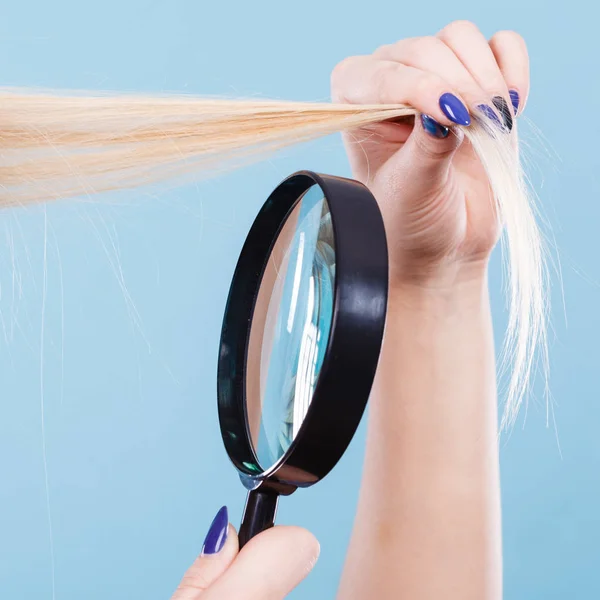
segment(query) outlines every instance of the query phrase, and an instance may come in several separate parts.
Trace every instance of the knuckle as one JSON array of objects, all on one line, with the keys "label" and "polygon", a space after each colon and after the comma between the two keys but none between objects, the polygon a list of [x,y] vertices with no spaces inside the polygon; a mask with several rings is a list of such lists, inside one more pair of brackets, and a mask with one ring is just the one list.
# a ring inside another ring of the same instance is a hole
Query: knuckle
[{"label": "knuckle", "polygon": [[345,96],[345,90],[351,77],[349,75],[355,67],[359,57],[352,56],[344,59],[337,64],[332,70],[330,78],[330,84],[333,95],[338,101],[342,101]]},{"label": "knuckle", "polygon": [[440,37],[443,39],[455,39],[459,37],[479,31],[478,27],[472,22],[468,20],[457,20],[444,27],[440,33]]},{"label": "knuckle", "polygon": [[336,82],[340,81],[351,68],[355,61],[355,57],[347,57],[335,65],[333,69],[331,74],[331,78],[332,82]]},{"label": "knuckle", "polygon": [[373,56],[376,57],[386,57],[390,56],[395,45],[396,44],[385,44],[380,46],[373,52]]},{"label": "knuckle", "polygon": [[423,38],[412,38],[399,42],[397,47],[403,58],[405,60],[409,63],[414,63],[416,59],[423,54],[424,48]]},{"label": "knuckle", "polygon": [[419,63],[424,56],[430,55],[435,53],[442,43],[439,39],[431,36],[424,37],[408,38],[400,41],[393,45],[388,47],[399,59],[408,63]]},{"label": "knuckle", "polygon": [[397,66],[393,63],[378,62],[374,67],[372,80],[374,88],[377,90],[382,97],[384,96],[383,92],[390,84],[391,79],[397,71]]},{"label": "knuckle", "polygon": [[388,98],[390,95],[389,90],[392,86],[392,81],[396,80],[400,73],[401,66],[398,64],[390,62],[379,62],[374,66],[372,81],[377,94],[381,98]]},{"label": "knuckle", "polygon": [[442,42],[438,39],[432,36],[426,36],[428,37],[417,38],[410,44],[408,49],[412,57],[418,58],[424,55],[431,54],[438,50]]},{"label": "knuckle", "polygon": [[511,30],[502,30],[495,33],[491,40],[492,41],[498,43],[509,43],[525,47],[526,45],[524,38],[516,32]]}]

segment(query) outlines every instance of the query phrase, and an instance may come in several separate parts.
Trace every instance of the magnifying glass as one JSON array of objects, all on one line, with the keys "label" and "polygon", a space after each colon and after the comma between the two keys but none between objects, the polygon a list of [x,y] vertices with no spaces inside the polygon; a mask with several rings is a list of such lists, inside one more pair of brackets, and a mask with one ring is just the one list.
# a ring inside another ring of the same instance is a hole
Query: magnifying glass
[{"label": "magnifying glass", "polygon": [[292,494],[296,489],[311,486],[328,474],[345,452],[361,420],[372,386],[383,339],[388,293],[388,254],[383,220],[375,199],[365,186],[353,180],[301,171],[287,178],[270,195],[253,224],[241,251],[231,284],[222,327],[218,365],[218,412],[224,446],[248,494],[239,536],[240,547],[262,531],[274,525],[279,496]]}]

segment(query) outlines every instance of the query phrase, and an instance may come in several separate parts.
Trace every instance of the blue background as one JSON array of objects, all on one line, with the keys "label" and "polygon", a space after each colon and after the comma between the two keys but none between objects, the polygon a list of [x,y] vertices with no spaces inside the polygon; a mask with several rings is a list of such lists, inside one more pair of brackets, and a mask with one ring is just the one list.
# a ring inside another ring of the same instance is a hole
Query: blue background
[{"label": "blue background", "polygon": [[[244,495],[220,443],[215,408],[215,362],[221,316],[232,270],[246,232],[261,203],[278,181],[300,167],[348,176],[349,171],[338,136],[285,153],[259,165],[199,185],[159,194],[149,191],[110,195],[89,204],[74,202],[48,205],[46,226],[43,207],[0,212],[0,597],[30,600],[51,599],[52,577],[42,438],[43,411],[55,561],[56,597],[61,600],[165,600],[201,547],[206,527],[221,504],[229,504],[234,522],[239,519]],[[341,59],[408,36],[430,34],[458,17],[476,21],[487,36],[498,29],[515,28],[530,42],[533,85],[526,112],[546,138],[542,144],[532,128],[524,128],[535,180],[561,256],[564,305],[559,276],[554,277],[553,298],[552,380],[556,426],[546,427],[543,400],[531,403],[526,422],[502,440],[506,599],[600,598],[599,439],[598,365],[600,357],[598,230],[600,224],[597,11],[588,0],[485,3],[479,0],[412,2],[273,1],[109,0],[96,3],[66,0],[3,0],[0,9],[0,82],[11,85],[236,94],[304,100],[327,100],[330,69]],[[333,598],[347,545],[359,483],[364,435],[363,427],[337,470],[323,484],[282,501],[280,522],[308,526],[322,542],[322,556],[314,572],[292,598]],[[491,277],[498,334],[506,321],[497,259]]]}]

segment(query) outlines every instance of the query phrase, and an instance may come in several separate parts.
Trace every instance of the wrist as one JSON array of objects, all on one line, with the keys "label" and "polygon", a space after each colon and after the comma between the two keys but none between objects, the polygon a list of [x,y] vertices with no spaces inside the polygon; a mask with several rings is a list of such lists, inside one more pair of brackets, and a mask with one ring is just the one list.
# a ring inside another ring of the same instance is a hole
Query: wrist
[{"label": "wrist", "polygon": [[488,290],[488,263],[486,261],[465,265],[453,265],[449,267],[441,268],[425,277],[418,279],[404,279],[392,278],[390,282],[388,301],[388,314],[392,315],[398,312],[416,313],[425,315],[467,313],[472,312],[489,305]]}]

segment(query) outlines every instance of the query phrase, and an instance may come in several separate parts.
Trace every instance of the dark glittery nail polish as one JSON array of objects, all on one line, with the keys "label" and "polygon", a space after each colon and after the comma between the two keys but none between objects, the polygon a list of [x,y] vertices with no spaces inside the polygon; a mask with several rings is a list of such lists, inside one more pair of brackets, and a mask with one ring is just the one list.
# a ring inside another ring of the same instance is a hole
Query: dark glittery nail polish
[{"label": "dark glittery nail polish", "polygon": [[202,555],[210,555],[218,553],[222,549],[226,542],[229,523],[227,507],[224,506],[219,510],[212,523],[209,529],[204,542],[202,550]]},{"label": "dark glittery nail polish", "polygon": [[434,119],[428,115],[422,114],[421,116],[421,120],[423,128],[427,133],[435,137],[440,139],[445,138],[449,135],[450,129],[447,127],[439,123]]},{"label": "dark glittery nail polish", "polygon": [[510,89],[509,94],[514,110],[514,114],[517,115],[520,101],[519,93],[515,90],[511,90]]},{"label": "dark glittery nail polish", "polygon": [[513,120],[510,108],[509,108],[508,104],[504,98],[500,96],[497,96],[492,99],[492,102],[496,108],[500,113],[503,119],[505,128],[510,132],[513,127]]}]

